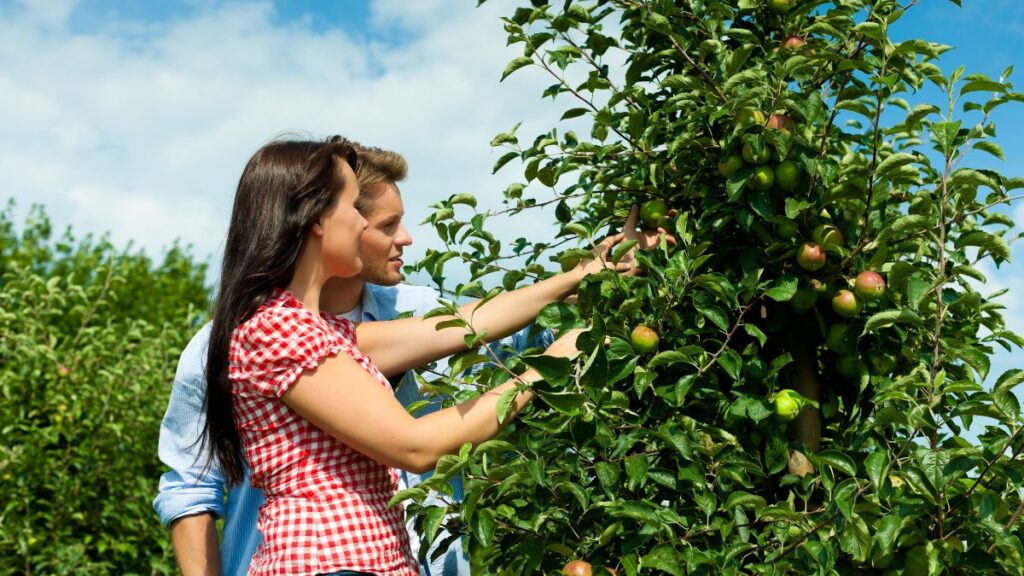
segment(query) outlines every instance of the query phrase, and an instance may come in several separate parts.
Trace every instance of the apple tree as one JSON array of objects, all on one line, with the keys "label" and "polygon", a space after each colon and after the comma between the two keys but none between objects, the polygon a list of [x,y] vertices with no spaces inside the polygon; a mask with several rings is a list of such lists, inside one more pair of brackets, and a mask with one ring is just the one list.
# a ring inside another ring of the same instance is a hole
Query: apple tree
[{"label": "apple tree", "polygon": [[[948,47],[922,39],[897,40],[902,17],[917,8],[918,0],[531,0],[503,20],[510,44],[523,48],[502,76],[535,66],[553,81],[543,95],[564,110],[561,125],[529,138],[512,129],[491,143],[502,152],[493,169],[523,166],[522,178],[504,191],[504,210],[478,210],[474,198],[460,194],[440,203],[430,220],[448,249],[429,253],[418,266],[442,282],[448,261],[469,263],[473,279],[452,289],[456,295],[486,294],[530,281],[585,256],[587,248],[621,223],[632,204],[643,204],[646,225],[665,227],[679,243],[639,255],[647,274],[632,279],[602,273],[583,282],[576,301],[548,306],[538,323],[547,328],[586,327],[579,358],[571,362],[533,354],[502,363],[476,350],[457,357],[436,390],[460,395],[466,382],[489,386],[531,365],[544,375],[531,408],[498,439],[443,459],[432,482],[405,493],[426,535],[463,534],[478,573],[554,573],[574,558],[621,573],[719,574],[1021,573],[1024,569],[1022,542],[1024,420],[1013,388],[1024,381],[1024,370],[988,375],[994,349],[1018,350],[1024,339],[1005,329],[1000,294],[986,291],[984,269],[1007,265],[1015,232],[1005,212],[1024,182],[978,166],[983,154],[1003,159],[992,115],[1000,106],[1023,98],[1009,82],[1010,68],[998,78],[938,66]],[[488,221],[528,211],[555,216],[558,235],[503,243],[487,230]],[[463,504],[421,501],[427,487],[445,492],[444,479],[462,473],[467,488]]]}]

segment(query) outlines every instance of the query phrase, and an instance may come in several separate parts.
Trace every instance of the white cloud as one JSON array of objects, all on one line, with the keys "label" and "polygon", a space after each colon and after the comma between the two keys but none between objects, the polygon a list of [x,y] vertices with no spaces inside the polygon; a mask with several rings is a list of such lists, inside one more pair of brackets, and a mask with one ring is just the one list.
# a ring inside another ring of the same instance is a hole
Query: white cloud
[{"label": "white cloud", "polygon": [[[512,174],[492,177],[489,170],[496,157],[487,144],[492,136],[522,119],[529,119],[522,132],[531,135],[554,123],[559,111],[538,98],[549,80],[525,69],[499,87],[500,70],[519,51],[507,48],[499,17],[512,3],[490,2],[479,9],[443,2],[402,3],[383,1],[373,4],[374,23],[385,28],[400,27],[406,31],[399,42],[356,42],[369,35],[360,30],[315,31],[302,24],[277,25],[268,3],[205,4],[194,17],[153,24],[113,20],[101,34],[71,33],[65,24],[74,3],[31,2],[0,14],[0,55],[6,66],[0,77],[0,106],[5,112],[5,136],[0,142],[0,177],[24,210],[29,202],[45,203],[59,228],[69,223],[80,233],[110,231],[113,239],[129,240],[155,254],[178,237],[195,246],[196,254],[216,256],[227,224],[234,184],[248,155],[262,143],[281,132],[300,129],[318,137],[336,133],[400,151],[408,157],[412,171],[404,189],[412,224],[426,216],[428,204],[451,193],[468,191],[484,195],[483,204],[495,204]],[[417,254],[437,243],[432,230],[415,227]],[[548,222],[534,222],[536,230],[547,230]]]}]

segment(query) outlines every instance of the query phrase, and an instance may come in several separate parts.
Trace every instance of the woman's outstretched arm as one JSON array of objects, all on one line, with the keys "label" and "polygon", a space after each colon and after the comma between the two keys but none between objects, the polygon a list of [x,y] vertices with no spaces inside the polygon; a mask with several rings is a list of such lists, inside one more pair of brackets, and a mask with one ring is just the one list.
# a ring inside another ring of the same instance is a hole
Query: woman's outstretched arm
[{"label": "woman's outstretched arm", "polygon": [[[497,403],[502,393],[516,385],[514,381],[509,381],[477,397],[455,406],[418,418],[410,416],[391,393],[347,355],[341,354],[323,361],[316,370],[305,373],[281,399],[301,416],[334,437],[375,460],[387,465],[418,473],[433,469],[438,459],[445,454],[454,453],[466,442],[477,444],[492,438],[502,426],[497,420]],[[576,340],[580,330],[570,330],[548,348],[547,355],[569,357],[576,354]],[[510,418],[518,413],[532,398],[532,392],[526,390],[517,396]],[[541,378],[532,368],[520,376],[519,380],[528,384]]]},{"label": "woman's outstretched arm", "polygon": [[[584,261],[568,272],[559,274],[533,285],[500,294],[482,305],[476,300],[460,307],[458,315],[470,323],[476,333],[485,335],[486,342],[494,341],[520,330],[535,319],[542,309],[548,304],[565,298],[575,292],[584,276],[609,268],[625,274],[636,273],[636,261],[631,251],[616,264],[608,261],[609,251],[622,240],[635,240],[639,249],[649,249],[657,245],[663,236],[672,245],[676,240],[662,229],[637,231],[638,207],[634,206],[625,224],[624,232],[607,238],[595,247],[593,259]],[[446,315],[429,318],[416,317],[392,321],[362,323],[357,329],[358,346],[386,376],[392,376],[426,364],[466,349],[465,339],[466,327],[451,327],[438,330],[438,325],[453,318]]]}]

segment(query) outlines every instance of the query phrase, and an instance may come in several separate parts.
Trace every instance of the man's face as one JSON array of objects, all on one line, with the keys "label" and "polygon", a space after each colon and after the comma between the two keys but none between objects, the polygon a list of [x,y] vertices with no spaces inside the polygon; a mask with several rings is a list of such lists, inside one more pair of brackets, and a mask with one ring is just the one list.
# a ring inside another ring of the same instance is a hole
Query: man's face
[{"label": "man's face", "polygon": [[402,223],[404,208],[399,192],[394,184],[380,183],[375,185],[384,189],[373,190],[378,194],[363,215],[369,224],[362,234],[360,254],[363,268],[359,276],[364,281],[379,285],[390,286],[397,284],[402,280],[401,268],[403,264],[401,257],[405,246],[411,245],[412,239]]}]

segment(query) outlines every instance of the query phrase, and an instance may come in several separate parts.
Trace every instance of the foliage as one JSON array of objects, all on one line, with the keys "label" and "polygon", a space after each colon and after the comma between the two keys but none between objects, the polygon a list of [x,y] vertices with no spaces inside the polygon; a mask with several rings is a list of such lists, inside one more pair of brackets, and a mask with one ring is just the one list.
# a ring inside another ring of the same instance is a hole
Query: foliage
[{"label": "foliage", "polygon": [[[1003,158],[991,112],[1005,103],[1022,100],[1005,73],[997,79],[959,69],[945,76],[936,61],[949,48],[919,38],[894,43],[891,34],[916,1],[872,0],[613,0],[532,2],[504,20],[510,44],[524,48],[503,73],[536,66],[554,78],[544,95],[564,106],[563,124],[524,144],[514,128],[491,143],[505,150],[494,170],[520,160],[525,178],[505,190],[506,211],[484,212],[460,195],[439,204],[430,219],[447,249],[429,253],[419,266],[440,282],[450,260],[469,262],[474,278],[455,293],[476,294],[499,273],[504,289],[549,273],[547,263],[573,260],[634,204],[660,198],[679,212],[669,227],[680,243],[642,256],[648,273],[639,278],[592,277],[582,285],[576,305],[555,304],[540,318],[542,326],[587,326],[577,362],[534,356],[466,376],[465,368],[488,360],[474,352],[452,363],[451,382],[466,379],[487,387],[529,364],[546,375],[531,409],[499,439],[442,459],[434,480],[399,496],[419,500],[428,486],[444,492],[443,479],[461,471],[467,482],[462,506],[411,505],[429,540],[441,525],[465,534],[478,573],[553,573],[572,557],[629,574],[853,574],[903,570],[908,574],[1023,572],[1021,530],[1024,424],[1013,388],[1024,381],[1024,371],[1012,369],[984,388],[994,347],[1018,350],[1024,340],[1005,329],[997,294],[986,294],[980,263],[1006,264],[1014,222],[994,208],[1011,204],[1024,181],[970,165],[980,152]],[[486,230],[489,219],[552,205],[560,228],[556,241],[521,238],[506,248]],[[878,271],[888,284],[883,296],[836,313],[828,300],[864,270]],[[791,424],[774,417],[773,398],[783,389],[794,390],[804,408]],[[659,353],[639,354],[628,341],[637,324],[653,327],[660,336]],[[827,262],[814,272],[800,267],[794,255],[806,241],[823,245]],[[749,182],[757,164],[774,168],[776,186]],[[523,266],[504,266],[518,255]]]},{"label": "foliage", "polygon": [[75,239],[69,231],[54,241],[49,219],[40,207],[33,208],[20,234],[12,223],[13,203],[0,214],[0,468],[0,574],[173,574],[168,533],[157,521],[151,505],[162,468],[156,456],[157,435],[179,353],[201,322],[210,295],[204,283],[206,265],[195,263],[187,250],[174,246],[157,262],[130,248],[118,252],[107,240]]}]

